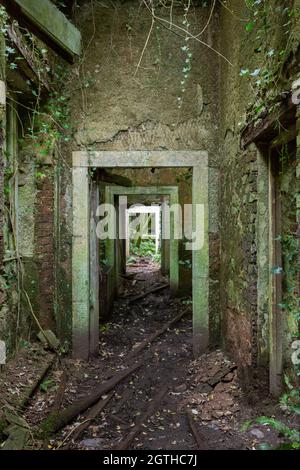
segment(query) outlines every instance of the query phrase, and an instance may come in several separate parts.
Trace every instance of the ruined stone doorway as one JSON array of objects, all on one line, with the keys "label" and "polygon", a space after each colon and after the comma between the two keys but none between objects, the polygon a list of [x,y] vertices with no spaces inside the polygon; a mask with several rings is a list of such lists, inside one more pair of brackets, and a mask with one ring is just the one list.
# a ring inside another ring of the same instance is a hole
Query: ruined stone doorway
[{"label": "ruined stone doorway", "polygon": [[282,255],[281,237],[282,231],[282,216],[281,191],[279,179],[280,165],[275,151],[270,151],[270,213],[271,217],[270,232],[271,239],[270,242],[270,258],[273,275],[271,280],[270,319],[270,391],[275,395],[279,395],[282,387],[282,365],[283,361],[282,354],[282,313],[279,307],[282,301],[282,281],[283,283],[282,268],[283,264]]},{"label": "ruined stone doorway", "polygon": [[130,206],[126,211],[125,217],[126,235],[126,247],[125,254],[126,258],[125,263],[125,271],[126,271],[130,261],[131,256],[139,255],[143,254],[143,249],[145,242],[150,254],[160,258],[160,268],[161,266],[161,250],[162,246],[161,239],[161,202],[155,203],[151,201],[147,206],[144,202],[142,206],[138,203]]},{"label": "ruined stone doorway", "polygon": [[[297,161],[295,133],[291,133],[289,140],[283,139],[284,133],[278,135],[273,140],[260,145],[260,154],[258,175],[259,181],[258,216],[258,288],[259,292],[258,301],[258,319],[260,324],[266,324],[259,333],[258,365],[264,366],[268,365],[270,393],[274,396],[279,396],[282,392],[284,367],[290,359],[289,344],[293,336],[297,336],[299,327],[293,316],[291,307],[296,301],[294,297],[298,289],[298,282],[297,235],[297,205],[290,188],[297,185]],[[287,341],[287,331],[293,332]]]},{"label": "ruined stone doorway", "polygon": [[207,152],[199,151],[138,151],[123,152],[105,151],[93,152],[85,151],[81,152],[73,152],[73,224],[72,263],[72,322],[73,356],[87,360],[90,354],[97,354],[99,334],[99,311],[97,311],[98,299],[97,285],[92,286],[97,277],[99,268],[97,254],[91,251],[91,215],[98,204],[96,191],[97,185],[93,184],[89,170],[93,168],[175,168],[192,168],[193,172],[192,189],[192,200],[193,208],[192,225],[194,231],[196,224],[196,206],[201,206],[203,213],[203,242],[200,249],[194,249],[192,253],[193,330],[193,344],[194,354],[198,355],[207,348],[209,340],[208,309],[209,269],[208,228],[208,157]]},{"label": "ruined stone doorway", "polygon": [[[291,138],[288,142],[278,145],[276,141],[269,148],[269,200],[270,222],[270,258],[271,278],[270,283],[271,291],[269,312],[270,312],[270,391],[274,396],[278,396],[282,393],[283,379],[283,371],[289,355],[286,333],[289,327],[296,337],[300,328],[291,313],[293,305],[297,303],[298,281],[298,249],[297,234],[298,226],[296,201],[290,191],[290,187],[296,186],[297,171],[296,144],[295,138]],[[286,310],[288,305],[290,310]]]},{"label": "ruined stone doorway", "polygon": [[[133,195],[137,196],[146,195],[152,195],[165,197],[169,196],[171,205],[179,204],[178,187],[169,186],[153,187],[132,187],[132,188],[117,186],[107,186],[105,190],[105,202],[108,204],[115,204],[115,197]],[[179,273],[178,240],[175,235],[174,214],[171,218],[170,224],[169,257],[169,273],[171,293],[175,295],[178,289]],[[118,256],[118,250],[116,247],[116,241],[107,239],[106,246],[107,256],[109,265],[113,267],[111,274],[110,288],[114,290],[117,288],[116,281],[117,276],[120,271],[120,256]],[[167,247],[164,251],[164,255],[166,255]],[[120,233],[120,227],[116,232]],[[118,225],[121,223],[118,220]]]}]

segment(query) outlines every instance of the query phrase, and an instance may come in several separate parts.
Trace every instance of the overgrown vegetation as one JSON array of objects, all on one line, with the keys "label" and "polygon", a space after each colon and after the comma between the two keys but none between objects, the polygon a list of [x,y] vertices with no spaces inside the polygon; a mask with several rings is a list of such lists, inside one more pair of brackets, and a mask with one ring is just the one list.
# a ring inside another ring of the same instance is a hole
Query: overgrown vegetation
[{"label": "overgrown vegetation", "polygon": [[[254,57],[258,58],[253,68],[245,66],[241,70],[240,75],[249,79],[256,98],[255,102],[249,111],[249,119],[256,119],[273,111],[286,94],[284,70],[286,62],[293,48],[293,22],[299,18],[299,12],[292,6],[292,2],[284,2],[283,6],[276,2],[257,0],[245,0],[249,10],[249,19],[245,26],[250,38],[254,41]],[[41,84],[28,81],[32,96],[31,106],[27,108],[30,123],[22,139],[31,139],[37,155],[37,164],[36,179],[42,179],[44,174],[39,168],[39,162],[48,157],[63,160],[60,143],[69,141],[72,132],[69,115],[69,94],[65,92],[64,84],[67,79],[67,70],[61,66],[52,71],[47,59],[47,49],[38,47],[34,36],[26,32],[25,36],[40,64],[39,73],[50,77],[51,89],[46,100],[41,93]],[[205,45],[201,38],[212,17],[216,2],[212,3],[207,25],[197,34],[191,32],[189,18],[191,2],[187,0],[183,5],[182,25],[173,24],[172,13],[168,21],[158,15],[160,2],[143,2],[153,20],[137,69],[140,64],[155,22],[161,26],[173,29],[183,40],[180,52],[183,60],[180,76],[181,96],[177,96],[177,107],[181,108],[184,94],[187,88],[192,64],[192,53],[189,45],[190,39]],[[281,306],[282,312],[292,314],[296,321],[300,320],[298,282],[299,270],[298,260],[299,252],[299,240],[297,234],[293,232],[279,236],[282,244],[284,263],[285,294]],[[300,356],[300,344],[299,336],[294,338],[291,347],[291,361],[294,367],[294,374],[285,376],[286,391],[280,399],[280,407],[292,415],[300,415],[300,396],[298,387]],[[273,418],[263,416],[255,420],[260,424],[272,426],[285,437],[287,442],[282,448],[300,449],[299,431]],[[131,241],[130,250],[132,255],[148,258],[157,263],[160,263],[160,253],[155,253],[155,239],[149,238]],[[6,289],[20,281],[19,290],[25,290],[19,277],[15,273],[15,263],[7,266],[5,276],[1,281]],[[11,45],[6,45],[5,55],[11,70],[18,70],[18,62],[22,59]],[[5,172],[5,191],[8,201],[11,189],[10,184],[15,174],[15,168],[7,166]],[[7,34],[7,14],[1,6],[0,15],[2,21],[1,32]],[[17,271],[23,273],[22,262],[17,253]],[[51,384],[46,381],[41,386],[46,391]],[[181,264],[190,267],[190,260],[182,260]],[[274,267],[273,274],[276,275],[278,267]],[[282,33],[277,37],[278,27]],[[57,3],[64,7],[63,1]],[[20,102],[19,106],[24,107],[24,103]],[[206,8],[208,2],[202,2]],[[190,171],[185,179],[190,178]],[[11,206],[7,211],[11,214]]]},{"label": "overgrown vegetation", "polygon": [[156,253],[155,239],[151,237],[146,238],[140,238],[136,240],[130,240],[130,256],[126,264],[132,264],[134,261],[136,256],[149,259],[157,264],[159,264],[161,260],[161,255],[160,250]]},{"label": "overgrown vegetation", "polygon": [[[71,131],[69,113],[69,94],[65,91],[68,78],[68,67],[57,65],[50,66],[51,61],[47,48],[35,36],[19,26],[16,21],[11,22],[4,7],[0,6],[0,31],[5,39],[5,47],[4,56],[8,70],[22,73],[22,63],[25,59],[17,51],[10,39],[9,30],[12,25],[15,30],[19,31],[35,65],[35,78],[26,80],[27,93],[7,93],[8,107],[17,116],[20,130],[17,141],[18,148],[20,152],[24,149],[32,156],[32,163],[35,169],[34,174],[37,187],[46,176],[43,164],[55,161],[57,165],[66,164],[61,149],[62,142],[69,142]],[[41,326],[35,313],[30,294],[25,286],[23,261],[18,250],[14,193],[16,177],[19,171],[20,160],[16,158],[7,151],[5,157],[4,184],[6,219],[6,238],[5,251],[6,260],[1,280],[1,287],[9,293],[10,310],[16,313],[16,329],[13,342],[17,351],[20,346],[21,324],[21,311],[24,305],[35,326],[41,331]],[[15,316],[11,314],[11,321]]]},{"label": "overgrown vegetation", "polygon": [[[246,67],[241,69],[240,76],[248,78],[256,98],[254,105],[249,110],[248,120],[255,120],[273,112],[287,95],[290,88],[285,73],[286,63],[294,49],[293,23],[300,19],[300,11],[294,7],[294,2],[290,1],[280,3],[260,0],[245,0],[249,10],[249,20],[245,26],[246,30],[254,43],[254,56],[258,59],[253,69]],[[294,228],[298,215],[293,211],[294,222],[290,228],[285,227],[285,233],[278,234],[276,239],[281,242],[283,262],[283,266],[273,266],[272,271],[273,276],[282,275],[284,287],[282,303],[278,306],[284,316],[293,318],[296,324],[300,321],[299,290],[299,237]],[[280,407],[291,416],[296,416],[300,414],[300,396],[299,392],[300,362],[300,343],[299,332],[297,337],[293,338],[291,345],[291,362],[294,370],[285,375],[286,391],[280,399]],[[297,428],[289,427],[282,422],[273,418],[262,416],[255,421],[272,427],[285,437],[286,443],[280,448],[285,449],[300,449],[300,436]],[[283,147],[280,157],[282,168],[286,164],[287,154],[286,149]],[[287,131],[278,123],[278,131],[285,132]]]},{"label": "overgrown vegetation", "polygon": [[280,2],[276,1],[250,0],[245,0],[249,13],[249,18],[245,26],[245,28],[249,36],[247,39],[253,43],[253,55],[252,68],[246,66],[241,68],[240,75],[249,79],[252,88],[256,96],[256,100],[249,110],[248,120],[256,119],[275,110],[277,105],[289,90],[287,86],[288,81],[285,75],[285,66],[288,59],[295,46],[294,37],[294,30],[293,25],[300,19],[300,13],[299,9],[295,8],[293,1]]}]

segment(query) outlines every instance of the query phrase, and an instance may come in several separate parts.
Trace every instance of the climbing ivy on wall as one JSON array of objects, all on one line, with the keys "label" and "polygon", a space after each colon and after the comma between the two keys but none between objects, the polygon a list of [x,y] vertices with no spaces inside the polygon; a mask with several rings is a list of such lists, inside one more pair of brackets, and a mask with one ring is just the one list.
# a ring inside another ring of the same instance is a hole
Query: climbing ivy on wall
[{"label": "climbing ivy on wall", "polygon": [[257,118],[267,112],[272,112],[285,94],[286,80],[284,76],[284,68],[287,60],[293,50],[294,44],[294,30],[293,25],[300,17],[300,10],[294,7],[294,2],[291,0],[284,2],[265,0],[245,0],[249,14],[245,29],[247,33],[245,40],[253,42],[253,56],[255,60],[252,68],[245,66],[241,68],[240,75],[248,79],[256,97],[255,103],[249,110],[248,120]]},{"label": "climbing ivy on wall", "polygon": [[[279,307],[287,322],[294,322],[294,326],[290,329],[295,332],[293,337],[288,339],[291,348],[290,353],[292,366],[291,370],[287,371],[284,377],[286,387],[286,391],[280,399],[281,408],[288,413],[296,415],[300,415],[300,395],[299,388],[300,366],[300,333],[296,333],[300,318],[299,277],[299,239],[295,225],[297,220],[296,205],[295,196],[288,191],[283,198],[283,207],[284,217],[282,233],[276,237],[281,242],[283,265],[282,264],[283,287],[283,297]],[[279,158],[280,158],[281,171],[280,178],[284,178],[288,171],[293,172],[295,179],[296,173],[296,169],[290,157],[288,148],[284,145],[281,150]],[[287,429],[285,434],[287,441],[286,448],[300,449],[300,436],[295,429]]]},{"label": "climbing ivy on wall", "polygon": [[[254,95],[253,103],[248,110],[247,120],[255,122],[278,109],[283,99],[290,93],[290,85],[286,67],[288,61],[295,50],[295,45],[299,45],[299,38],[294,38],[295,30],[294,25],[300,18],[299,8],[295,8],[293,1],[245,0],[248,11],[248,20],[245,26],[246,33],[245,41],[253,43],[253,57],[251,57],[251,65],[244,65],[240,71],[240,76],[248,79]],[[291,218],[295,221],[290,227],[285,226],[284,233],[278,235],[276,239],[281,242],[283,262],[283,267],[273,267],[272,272],[273,277],[279,274],[283,275],[284,291],[282,302],[279,306],[284,317],[292,318],[296,325],[300,321],[299,290],[299,241],[298,234],[294,232],[297,216],[294,210]],[[286,391],[280,399],[281,408],[287,412],[296,416],[300,414],[300,395],[299,391],[300,361],[300,344],[299,335],[290,339],[290,354],[293,367],[285,376]],[[262,415],[256,422],[273,427],[286,437],[286,443],[281,448],[300,449],[300,437],[297,428],[290,428],[280,421]],[[279,158],[282,169],[286,168],[289,157],[287,150],[283,145]],[[278,130],[284,131],[278,120]]]},{"label": "climbing ivy on wall", "polygon": [[[18,144],[19,149],[30,147],[34,151],[26,153],[32,156],[32,162],[35,167],[35,178],[38,186],[39,180],[45,177],[43,169],[40,165],[49,158],[55,159],[58,165],[65,161],[61,151],[61,142],[69,142],[71,130],[69,122],[69,94],[65,91],[68,78],[68,68],[57,65],[57,61],[51,60],[51,56],[46,47],[33,35],[26,30],[22,28],[14,20],[12,24],[15,29],[21,32],[23,41],[30,53],[35,65],[35,79],[27,79],[26,83],[27,87],[26,100],[20,94],[7,92],[7,109],[14,108],[20,121],[22,134],[19,139]],[[0,277],[0,290],[9,291],[11,318],[16,314],[16,329],[13,340],[8,343],[17,350],[19,345],[20,327],[20,309],[21,301],[28,306],[28,310],[35,324],[41,329],[24,282],[24,268],[22,260],[18,252],[13,212],[13,184],[19,163],[18,158],[12,163],[13,156],[7,154],[6,158],[4,178],[5,206],[7,239],[9,243],[6,248],[6,257],[4,267]],[[25,59],[20,56],[10,39],[9,30],[11,24],[5,8],[0,6],[0,32],[5,38],[5,47],[4,56],[7,73],[11,70],[21,72],[21,62]],[[46,91],[45,81],[48,85]]]},{"label": "climbing ivy on wall", "polygon": [[[21,101],[17,102],[11,96],[7,98],[28,111],[30,123],[23,137],[30,137],[33,141],[39,155],[44,156],[52,154],[54,149],[58,150],[60,141],[69,141],[71,129],[69,115],[69,94],[67,93],[65,85],[68,79],[68,68],[58,65],[54,67],[50,66],[47,48],[44,47],[41,42],[37,41],[34,35],[24,29],[23,36],[35,58],[37,66],[38,81],[34,82],[28,79],[26,83],[31,92],[32,98],[30,101],[30,105],[26,106]],[[0,7],[0,32],[5,35],[6,41],[5,55],[8,68],[14,70],[18,70],[18,63],[24,58],[19,56],[16,50],[10,42],[8,35],[9,18],[4,7]],[[50,89],[46,98],[42,90],[42,77],[46,77],[49,82]],[[14,24],[18,26],[15,21]]]}]

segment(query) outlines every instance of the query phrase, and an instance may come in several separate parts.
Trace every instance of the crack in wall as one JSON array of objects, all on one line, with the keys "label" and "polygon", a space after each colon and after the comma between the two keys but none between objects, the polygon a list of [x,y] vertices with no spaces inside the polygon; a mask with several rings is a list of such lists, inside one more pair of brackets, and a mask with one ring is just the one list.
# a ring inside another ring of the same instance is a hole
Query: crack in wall
[{"label": "crack in wall", "polygon": [[129,126],[123,129],[120,129],[112,135],[106,138],[97,138],[97,134],[101,133],[100,129],[89,127],[91,128],[78,131],[76,138],[78,145],[98,150],[113,149],[120,150],[126,148],[133,150],[151,150],[184,149],[203,150],[213,144],[211,134],[210,136],[211,125],[206,122],[206,126],[203,125],[203,120],[198,116],[178,123],[171,124],[167,124],[148,119],[135,126]]}]

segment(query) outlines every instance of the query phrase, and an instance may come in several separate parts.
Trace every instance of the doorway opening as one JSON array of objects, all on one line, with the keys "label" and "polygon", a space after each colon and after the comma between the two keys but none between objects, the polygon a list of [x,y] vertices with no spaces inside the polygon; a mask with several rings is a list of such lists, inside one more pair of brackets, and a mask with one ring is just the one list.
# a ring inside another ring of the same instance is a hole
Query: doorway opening
[{"label": "doorway opening", "polygon": [[269,154],[270,183],[269,190],[270,225],[270,245],[271,291],[269,312],[270,313],[270,390],[274,396],[279,396],[282,391],[284,364],[289,357],[290,342],[293,338],[293,334],[297,336],[299,326],[293,314],[293,310],[298,308],[299,277],[298,270],[298,227],[296,201],[289,188],[297,184],[297,178],[296,139],[292,140],[282,145],[274,145],[270,147]]},{"label": "doorway opening", "polygon": [[[94,152],[73,152],[73,233],[72,260],[73,281],[72,285],[73,307],[73,353],[75,357],[86,358],[99,352],[99,298],[101,307],[101,299],[112,300],[117,294],[119,274],[122,270],[122,266],[118,240],[125,239],[117,232],[126,224],[119,224],[115,221],[125,213],[116,206],[116,200],[124,195],[124,187],[117,186],[105,186],[105,203],[109,204],[108,217],[108,225],[112,228],[113,236],[105,238],[105,256],[107,274],[105,291],[99,289],[99,245],[95,228],[97,223],[99,200],[99,186],[93,179],[91,169],[130,168],[134,169],[151,168],[186,168],[192,171],[192,203],[191,230],[197,239],[197,243],[191,243],[192,263],[192,285],[193,335],[193,348],[195,356],[205,351],[208,345],[208,276],[209,271],[208,242],[208,157],[206,152],[196,151],[152,151],[112,152],[108,151]],[[178,285],[179,259],[178,254],[178,237],[170,235],[169,245],[170,287],[172,292],[176,292]],[[171,194],[164,191],[170,191],[170,186],[158,186],[155,193],[151,187],[145,195],[169,195],[171,201],[176,195],[176,190]],[[179,226],[175,221],[174,214],[171,210],[170,221],[170,233],[174,235]],[[135,196],[136,188],[131,188]]]},{"label": "doorway opening", "polygon": [[161,205],[154,202],[148,203],[146,202],[133,205],[129,203],[130,207],[126,212],[127,239],[126,240],[126,271],[131,267],[144,267],[151,264],[159,268],[161,264],[161,235],[160,231],[161,219]]},{"label": "doorway opening", "polygon": [[[170,289],[173,296],[177,294],[179,279],[179,256],[178,251],[179,239],[177,233],[177,226],[179,222],[176,218],[174,212],[170,212],[170,206],[178,208],[179,196],[178,187],[169,186],[151,187],[137,187],[105,186],[105,208],[116,208],[109,216],[110,225],[115,228],[115,237],[108,237],[105,241],[105,257],[107,264],[110,268],[109,297],[111,301],[117,292],[122,275],[126,274],[127,265],[136,258],[130,258],[130,241],[136,253],[142,253],[136,245],[140,240],[140,247],[143,236],[149,245],[149,228],[147,215],[154,210],[156,231],[155,248],[161,251],[161,273],[169,277]],[[162,205],[151,206],[153,210],[145,205],[136,206],[136,200],[146,201],[154,197],[158,200],[163,201]],[[139,265],[142,271],[145,266]],[[132,224],[127,223],[133,218]],[[140,229],[144,229],[142,234]],[[134,236],[132,240],[130,234]],[[133,200],[134,204],[130,205]]]},{"label": "doorway opening", "polygon": [[276,134],[273,139],[260,144],[261,157],[259,169],[258,232],[258,285],[259,289],[258,306],[258,316],[260,324],[265,324],[265,329],[268,333],[268,338],[264,333],[264,327],[258,342],[260,362],[262,366],[268,365],[269,373],[269,387],[273,396],[279,396],[282,392],[284,369],[290,362],[290,348],[293,341],[299,335],[299,326],[294,314],[298,308],[299,276],[298,269],[299,263],[298,250],[298,212],[296,198],[289,188],[297,186],[297,148],[295,136],[295,120],[291,119],[286,125],[292,131]]}]

